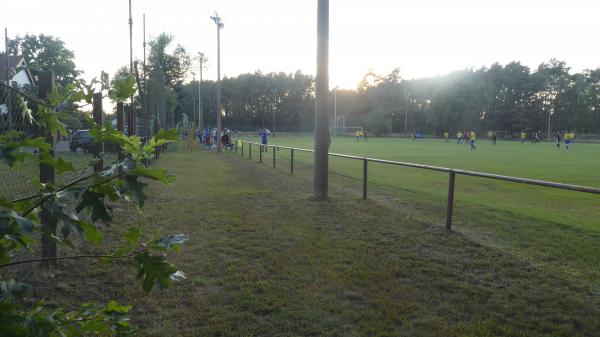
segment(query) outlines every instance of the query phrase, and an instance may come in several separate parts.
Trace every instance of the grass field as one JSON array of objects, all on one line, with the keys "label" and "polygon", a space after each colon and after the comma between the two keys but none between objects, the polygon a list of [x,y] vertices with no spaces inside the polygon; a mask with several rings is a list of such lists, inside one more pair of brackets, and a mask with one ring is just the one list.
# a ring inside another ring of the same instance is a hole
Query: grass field
[{"label": "grass field", "polygon": [[[218,154],[208,151],[184,152],[185,146],[180,146],[180,152],[164,154],[158,162],[177,176],[177,182],[168,187],[152,183],[148,192],[151,197],[140,216],[131,208],[115,205],[115,220],[110,231],[124,231],[127,225],[139,223],[147,233],[187,233],[191,238],[174,257],[174,263],[186,273],[187,279],[165,291],[145,295],[136,283],[131,265],[88,265],[86,261],[68,261],[49,274],[35,270],[31,276],[35,292],[52,304],[72,305],[78,302],[117,300],[134,305],[133,322],[144,328],[142,336],[459,336],[464,337],[513,336],[596,336],[600,328],[600,298],[598,248],[600,235],[550,223],[494,212],[485,219],[486,225],[475,219],[461,223],[452,234],[428,218],[439,210],[425,199],[403,202],[404,193],[390,195],[384,190],[374,190],[369,200],[362,200],[355,179],[332,174],[331,199],[326,202],[311,202],[312,186],[309,166],[299,166],[295,175],[290,176],[283,160],[275,171],[266,163],[262,165],[233,153]],[[460,218],[478,217],[478,207],[467,207],[463,199]],[[110,232],[100,251],[116,247]],[[417,146],[439,148],[440,144],[424,143]],[[357,146],[348,141],[348,148]]]},{"label": "grass field", "polygon": [[[600,146],[593,144],[576,144],[568,150],[558,149],[551,143],[535,144],[503,141],[494,146],[487,141],[478,141],[477,150],[471,151],[468,146],[434,139],[412,141],[412,139],[384,138],[370,138],[368,142],[357,142],[354,138],[341,137],[333,139],[330,152],[440,166],[582,185],[600,187]],[[469,177],[458,176],[456,186],[457,210],[466,206],[476,206],[494,211],[508,212],[517,216],[547,221],[590,231],[600,231],[600,196]],[[369,168],[369,179],[370,189],[405,195],[412,194],[409,199],[418,200],[426,204],[444,204],[447,192],[447,174],[372,163]],[[355,187],[361,189],[362,162],[344,159],[330,158],[330,169],[333,176],[341,176],[357,180]],[[313,137],[280,136],[269,140],[273,144],[313,149]],[[312,154],[296,154],[296,161],[301,164],[312,165]],[[284,160],[289,158],[289,154],[281,150],[277,156]],[[254,136],[245,140],[258,141]]]}]

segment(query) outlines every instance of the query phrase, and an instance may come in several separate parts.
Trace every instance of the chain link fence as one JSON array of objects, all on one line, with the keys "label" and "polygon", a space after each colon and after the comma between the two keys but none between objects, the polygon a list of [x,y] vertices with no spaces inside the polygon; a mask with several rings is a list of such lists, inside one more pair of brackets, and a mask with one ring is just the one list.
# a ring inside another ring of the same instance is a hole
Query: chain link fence
[{"label": "chain link fence", "polygon": [[[34,90],[27,88],[17,88],[0,83],[0,134],[6,134],[10,132],[19,132],[28,137],[37,137],[41,135],[41,130],[35,119],[38,106],[48,104],[39,98]],[[91,144],[93,140],[89,134],[89,125],[80,122],[74,127],[64,124],[67,134],[55,137],[53,147],[55,157],[60,158],[73,164],[76,170],[58,175],[54,179],[60,184],[66,184],[93,173],[92,163],[94,159]],[[0,197],[12,200],[23,198],[38,194],[40,190],[40,172],[39,165],[33,161],[29,160],[11,169],[6,162],[0,162]],[[107,147],[103,155],[105,165],[117,159],[117,148]],[[77,116],[67,113],[60,113],[65,116],[58,119],[65,121],[69,119],[77,121]],[[32,149],[24,149],[24,151],[35,151]]]}]

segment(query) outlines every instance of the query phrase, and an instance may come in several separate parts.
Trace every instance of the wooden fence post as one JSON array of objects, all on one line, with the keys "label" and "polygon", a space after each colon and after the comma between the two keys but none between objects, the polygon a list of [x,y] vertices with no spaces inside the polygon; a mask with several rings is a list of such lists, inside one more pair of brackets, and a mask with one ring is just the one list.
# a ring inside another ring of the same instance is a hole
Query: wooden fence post
[{"label": "wooden fence post", "polygon": [[[57,255],[57,251],[56,242],[50,237],[56,233],[57,223],[43,207],[40,218],[43,232],[41,239],[41,250],[42,258],[55,258]],[[45,99],[52,91],[55,83],[54,72],[40,72],[39,79],[38,90],[40,97]],[[55,172],[53,167],[45,164],[40,164],[39,168],[40,180],[41,184],[52,183],[55,179]],[[40,134],[51,147],[50,156],[55,157],[54,146],[54,136],[47,130],[40,130]],[[52,260],[44,263],[46,267],[53,265],[56,265],[56,261]]]},{"label": "wooden fence post", "polygon": [[367,199],[367,188],[368,184],[367,179],[368,165],[368,161],[365,157],[363,160],[363,199]]},{"label": "wooden fence post", "polygon": [[[102,102],[102,93],[98,92],[99,93],[94,93],[93,98],[93,118],[95,123],[101,126],[103,125]],[[94,167],[94,173],[101,172],[104,167],[103,163],[103,159],[101,159],[101,155],[104,151],[104,142],[100,142],[93,145],[94,157],[96,160]]]},{"label": "wooden fence post", "polygon": [[260,152],[259,159],[259,163],[262,163],[263,151],[263,145],[260,145]]},{"label": "wooden fence post", "polygon": [[275,170],[276,166],[276,153],[275,149],[277,148],[274,147],[272,152],[273,154],[273,167]]},{"label": "wooden fence post", "polygon": [[241,141],[241,154],[243,158],[244,156],[244,141]]},{"label": "wooden fence post", "polygon": [[447,204],[446,228],[450,232],[452,228],[453,205],[454,203],[454,198],[455,176],[455,172],[451,170],[449,173],[448,197]]},{"label": "wooden fence post", "polygon": [[249,159],[252,159],[252,143],[249,143]]},{"label": "wooden fence post", "polygon": [[293,174],[294,172],[294,150],[293,148],[289,150],[292,152],[290,153],[291,157],[290,164],[290,173]]}]

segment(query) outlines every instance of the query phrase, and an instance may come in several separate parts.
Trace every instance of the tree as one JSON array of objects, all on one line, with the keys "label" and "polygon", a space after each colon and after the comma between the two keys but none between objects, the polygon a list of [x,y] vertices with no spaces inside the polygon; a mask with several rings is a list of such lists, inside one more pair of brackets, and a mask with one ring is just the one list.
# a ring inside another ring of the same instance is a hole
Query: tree
[{"label": "tree", "polygon": [[[146,166],[146,161],[152,157],[157,147],[173,141],[177,138],[175,130],[166,131],[162,130],[143,145],[139,137],[128,137],[113,129],[109,124],[105,126],[93,124],[90,133],[97,142],[103,142],[120,146],[125,158],[116,161],[99,171],[67,184],[56,182],[40,185],[41,194],[14,201],[0,199],[0,270],[18,265],[41,262],[47,264],[65,259],[103,262],[108,264],[129,261],[143,290],[149,293],[155,286],[166,287],[186,277],[168,261],[166,254],[175,250],[188,239],[185,234],[170,235],[144,240],[143,229],[138,225],[131,225],[119,239],[120,247],[113,251],[100,252],[100,242],[105,238],[100,226],[108,230],[108,225],[112,220],[112,210],[110,202],[125,202],[140,210],[148,197],[144,192],[146,185],[145,180],[156,180],[167,184],[175,180],[163,168]],[[30,287],[14,279],[5,280],[3,275],[0,279],[0,336],[85,336],[89,335],[122,336],[136,332],[130,325],[126,316],[131,307],[112,301],[106,304],[83,303],[79,309],[45,308],[41,301],[29,306],[23,297]],[[33,138],[15,131],[0,134],[0,159],[13,169],[26,160],[51,166],[58,174],[75,170],[74,164],[52,156],[52,147],[41,138]],[[52,242],[77,250],[69,238],[74,233],[78,233],[85,242],[95,247],[94,254],[70,252],[68,256],[25,259],[18,251],[31,253],[37,241]],[[55,112],[60,106],[49,107],[40,101],[35,116],[35,123],[43,130],[54,135],[65,132]],[[118,100],[126,99],[134,89],[134,79],[130,77],[123,81],[118,81],[111,91],[109,96]],[[37,215],[40,214],[56,227],[51,229],[42,225]],[[28,119],[34,122],[34,116],[30,115]],[[72,97],[88,96],[83,93]],[[86,284],[73,282],[79,287]],[[57,101],[63,102],[66,97]]]},{"label": "tree", "polygon": [[20,53],[24,57],[28,67],[37,81],[38,72],[49,71],[54,71],[57,80],[60,84],[73,83],[82,72],[77,70],[74,61],[74,53],[65,47],[65,43],[61,39],[48,35],[41,34],[39,35],[31,35],[27,34],[22,37],[17,36],[15,39],[10,40],[8,46],[9,52],[16,55]]},{"label": "tree", "polygon": [[388,113],[379,109],[374,111],[363,116],[363,123],[368,131],[373,133],[377,136],[384,136],[389,134],[392,130],[391,118]]}]

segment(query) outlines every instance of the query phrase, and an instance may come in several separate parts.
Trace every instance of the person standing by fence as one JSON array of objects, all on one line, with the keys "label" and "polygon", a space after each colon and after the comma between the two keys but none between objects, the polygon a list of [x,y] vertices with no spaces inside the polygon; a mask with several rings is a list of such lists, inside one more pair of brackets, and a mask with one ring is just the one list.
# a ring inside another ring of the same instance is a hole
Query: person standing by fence
[{"label": "person standing by fence", "polygon": [[261,151],[267,152],[268,137],[268,133],[266,128],[263,128],[261,134],[261,142],[262,146],[261,147]]}]

